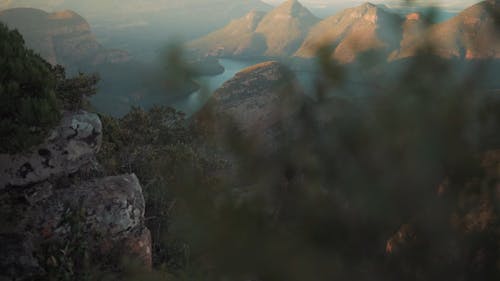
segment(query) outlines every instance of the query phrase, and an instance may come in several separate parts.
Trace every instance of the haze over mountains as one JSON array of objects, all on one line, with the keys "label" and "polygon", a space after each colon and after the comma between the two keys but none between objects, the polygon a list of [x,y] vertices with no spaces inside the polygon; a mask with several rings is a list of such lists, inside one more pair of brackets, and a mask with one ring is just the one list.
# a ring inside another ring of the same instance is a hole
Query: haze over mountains
[{"label": "haze over mountains", "polygon": [[248,56],[281,56],[293,54],[304,39],[311,27],[319,21],[314,15],[296,0],[289,0],[266,14],[262,12],[253,11],[241,18],[233,21],[225,27],[189,44],[189,47],[212,54],[229,56],[233,55]]},{"label": "haze over mountains", "polygon": [[49,1],[27,0],[18,0],[14,1],[0,1],[0,9],[16,7],[30,7],[43,9],[47,11],[56,11],[69,9],[77,12],[88,20],[100,42],[111,48],[126,49],[137,58],[147,60],[155,59],[158,52],[170,39],[180,40],[193,39],[225,25],[231,20],[242,16],[254,9],[265,11],[271,10],[271,6],[258,0],[181,0],[123,0],[119,1],[101,0],[59,0]]},{"label": "haze over mountains", "polygon": [[53,13],[48,13],[38,9],[28,8],[15,8],[7,10],[0,11],[0,21],[5,23],[11,28],[18,29],[23,36],[28,46],[37,52],[46,60],[52,64],[60,64],[64,66],[69,70],[78,70],[79,68],[93,66],[110,63],[119,63],[129,61],[130,58],[127,52],[119,50],[110,50],[103,47],[96,39],[87,21],[75,12],[67,10]]},{"label": "haze over mountains", "polygon": [[[426,23],[423,14],[417,13],[404,14],[387,6],[366,3],[320,18],[314,15],[302,1],[288,0],[275,7],[258,0],[235,1],[223,0],[198,0],[176,1],[170,0],[126,1],[73,1],[0,1],[0,7],[23,6],[36,6],[49,10],[64,8],[74,8],[78,13],[68,10],[50,13],[30,8],[0,10],[0,20],[20,30],[29,46],[53,64],[62,64],[71,71],[100,72],[102,80],[96,104],[114,104],[101,110],[124,113],[133,105],[150,106],[154,104],[171,102],[172,97],[165,97],[163,62],[158,53],[176,33],[183,33],[185,39],[203,36],[188,43],[188,47],[209,58],[217,68],[222,68],[213,57],[222,57],[236,59],[252,59],[252,63],[277,58],[294,62],[311,61],[320,47],[326,46],[330,48],[332,58],[343,64],[353,63],[365,54],[376,53],[386,61],[412,57],[421,45]],[[486,11],[499,11],[498,0],[489,0],[472,6],[449,20],[431,26],[428,31],[436,48],[435,53],[446,58],[475,59],[498,58],[500,51],[498,35],[494,33],[494,16]],[[187,92],[171,94],[177,98]],[[303,0],[310,6],[311,1]]]},{"label": "haze over mountains", "polygon": [[[368,3],[348,9],[321,20],[316,19],[309,11],[296,0],[288,0],[264,16],[255,12],[231,23],[224,28],[192,42],[188,46],[204,54],[211,55],[241,57],[260,57],[264,56],[283,57],[312,58],[320,48],[327,46],[331,48],[333,58],[342,63],[352,63],[363,53],[375,51],[383,54],[389,59],[401,58],[411,56],[420,45],[419,41],[427,30],[417,28],[423,24],[423,14],[413,13],[405,17],[386,7]],[[499,11],[499,0],[489,0],[474,5],[451,19],[431,26],[429,30],[433,44],[437,46],[435,53],[440,56],[448,58],[475,59],[497,58],[500,54],[499,37],[495,32],[494,13]],[[255,38],[241,45],[237,45],[243,35],[247,38]],[[299,27],[295,30],[290,30],[291,25]],[[264,25],[270,28],[258,28]]]}]

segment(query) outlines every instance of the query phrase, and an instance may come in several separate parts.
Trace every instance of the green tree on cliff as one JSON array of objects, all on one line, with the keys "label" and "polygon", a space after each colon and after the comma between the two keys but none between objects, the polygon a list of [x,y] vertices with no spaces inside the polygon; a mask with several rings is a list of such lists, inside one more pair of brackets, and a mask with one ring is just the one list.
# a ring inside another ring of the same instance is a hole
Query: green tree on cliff
[{"label": "green tree on cliff", "polygon": [[55,125],[59,118],[60,113],[55,90],[56,78],[51,70],[51,66],[31,50],[26,48],[22,37],[19,32],[10,30],[4,25],[0,23],[0,64],[2,69],[0,73],[0,152],[13,152],[21,150],[39,142],[47,134],[47,129]]}]

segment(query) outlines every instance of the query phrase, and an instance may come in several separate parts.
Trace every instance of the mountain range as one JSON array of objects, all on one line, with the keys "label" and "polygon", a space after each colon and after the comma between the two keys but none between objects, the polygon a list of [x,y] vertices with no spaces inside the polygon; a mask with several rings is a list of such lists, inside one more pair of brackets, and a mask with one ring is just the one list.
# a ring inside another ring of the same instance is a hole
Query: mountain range
[{"label": "mountain range", "polygon": [[314,57],[320,48],[328,47],[331,52],[331,57],[341,63],[350,63],[356,61],[363,53],[376,52],[391,60],[413,56],[417,50],[424,47],[424,43],[432,43],[434,54],[447,58],[468,59],[487,59],[500,57],[500,46],[496,19],[500,13],[500,0],[487,0],[471,6],[455,16],[443,22],[432,24],[423,13],[413,13],[403,16],[385,6],[366,3],[356,7],[346,9],[322,20],[317,19],[302,5],[296,0],[288,0],[268,13],[253,11],[244,17],[234,21],[225,27],[189,43],[187,46],[201,54],[226,57],[291,57],[309,59]]},{"label": "mountain range", "polygon": [[293,54],[301,44],[312,27],[321,20],[316,17],[306,8],[296,0],[289,0],[267,13],[263,12],[252,11],[243,17],[233,21],[225,27],[209,34],[188,44],[188,48],[196,50],[200,53],[223,56],[245,56],[249,57],[258,56],[288,56]]}]

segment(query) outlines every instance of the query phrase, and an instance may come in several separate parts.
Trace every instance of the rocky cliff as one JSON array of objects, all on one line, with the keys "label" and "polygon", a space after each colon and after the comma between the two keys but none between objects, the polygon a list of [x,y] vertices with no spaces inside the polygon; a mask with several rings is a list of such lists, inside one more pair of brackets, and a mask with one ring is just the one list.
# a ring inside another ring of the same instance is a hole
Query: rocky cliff
[{"label": "rocky cliff", "polygon": [[48,245],[62,245],[67,248],[77,247],[89,254],[91,258],[107,257],[115,253],[140,259],[146,266],[151,266],[151,240],[149,231],[144,224],[145,204],[140,183],[135,174],[105,177],[95,159],[95,154],[100,150],[102,135],[102,125],[97,115],[81,111],[66,114],[44,143],[22,153],[13,155],[4,154],[0,155],[0,219],[4,224],[0,230],[0,280],[31,280],[46,273],[46,258],[51,258],[60,262],[59,256],[65,256],[65,252],[47,253]]},{"label": "rocky cliff", "polygon": [[92,32],[89,24],[84,18],[72,11],[63,11],[52,13],[48,13],[41,10],[29,8],[15,8],[2,11],[0,11],[0,21],[4,22],[11,28],[18,29],[23,36],[28,47],[34,50],[38,53],[45,59],[52,64],[60,64],[69,69],[77,69],[84,66],[101,64],[106,63],[115,63],[129,61],[129,56],[126,52],[118,50],[108,50],[98,43]]},{"label": "rocky cliff", "polygon": [[310,32],[295,56],[305,58],[313,58],[320,47],[328,47],[332,49],[332,57],[342,63],[349,63],[355,61],[363,52],[376,51],[388,52],[398,47],[401,36],[401,19],[398,15],[376,5],[370,3],[366,3],[357,7],[347,9],[338,14],[332,16],[323,20],[312,28]]},{"label": "rocky cliff", "polygon": [[[425,45],[430,43],[433,48],[433,52],[440,57],[471,60],[480,59],[496,59],[500,58],[500,36],[498,26],[498,18],[500,14],[500,1],[496,0],[487,0],[474,5],[466,9],[454,17],[444,22],[431,26],[427,29],[419,30],[416,32],[415,28],[405,28],[404,40],[402,41],[400,50],[392,55],[393,58],[403,58],[413,56],[417,50]],[[407,25],[417,25],[420,20],[414,17],[407,20]],[[426,40],[421,39],[426,36]]]},{"label": "rocky cliff", "polygon": [[222,133],[231,134],[231,130],[235,130],[247,137],[251,137],[268,144],[273,142],[273,138],[279,133],[279,127],[291,119],[298,110],[298,102],[303,95],[303,91],[295,78],[293,73],[280,63],[272,61],[255,65],[241,71],[215,91],[208,103],[195,117],[201,125],[206,120],[210,120],[209,124],[213,124],[216,133]]},{"label": "rocky cliff", "polygon": [[308,9],[303,6],[296,0],[288,0],[283,3],[268,13],[253,11],[241,18],[233,21],[228,25],[203,37],[188,44],[189,48],[194,49],[201,53],[216,56],[259,57],[265,56],[272,57],[284,57],[293,54],[298,48],[306,36],[312,26],[319,21]]}]

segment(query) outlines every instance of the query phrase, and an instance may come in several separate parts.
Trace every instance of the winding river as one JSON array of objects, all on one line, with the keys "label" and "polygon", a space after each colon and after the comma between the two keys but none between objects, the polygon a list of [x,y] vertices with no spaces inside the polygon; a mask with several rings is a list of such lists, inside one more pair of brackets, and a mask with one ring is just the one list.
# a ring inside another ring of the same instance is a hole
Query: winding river
[{"label": "winding river", "polygon": [[197,82],[201,84],[201,90],[198,91],[191,94],[185,98],[175,102],[172,106],[177,109],[184,112],[189,116],[199,110],[208,100],[213,92],[220,87],[223,83],[232,78],[235,74],[244,69],[255,64],[259,63],[259,61],[249,61],[230,59],[220,59],[219,62],[225,69],[224,73],[214,76],[201,77]]}]

